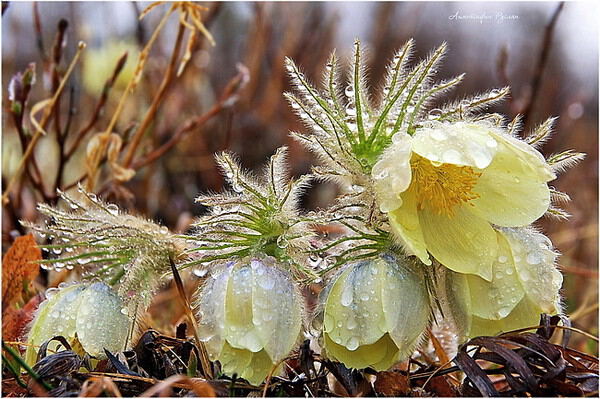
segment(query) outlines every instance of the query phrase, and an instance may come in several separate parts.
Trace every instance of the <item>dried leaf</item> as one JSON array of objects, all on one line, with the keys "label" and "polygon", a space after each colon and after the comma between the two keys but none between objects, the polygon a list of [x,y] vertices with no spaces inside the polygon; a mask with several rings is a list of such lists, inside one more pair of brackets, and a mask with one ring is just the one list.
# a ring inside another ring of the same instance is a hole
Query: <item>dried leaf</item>
[{"label": "dried leaf", "polygon": [[374,384],[375,392],[380,395],[392,397],[407,396],[410,391],[408,376],[402,373],[393,371],[384,371],[377,374],[377,379]]},{"label": "dried leaf", "polygon": [[35,295],[22,309],[17,309],[10,305],[2,314],[2,336],[5,341],[17,341],[22,337],[25,331],[25,328],[33,318],[36,310],[42,300],[42,295]]},{"label": "dried leaf", "polygon": [[39,268],[37,261],[41,260],[41,251],[37,246],[32,234],[28,234],[17,238],[5,255],[2,262],[2,305],[3,311],[8,306],[22,299],[24,289],[27,283],[35,279],[39,272]]}]

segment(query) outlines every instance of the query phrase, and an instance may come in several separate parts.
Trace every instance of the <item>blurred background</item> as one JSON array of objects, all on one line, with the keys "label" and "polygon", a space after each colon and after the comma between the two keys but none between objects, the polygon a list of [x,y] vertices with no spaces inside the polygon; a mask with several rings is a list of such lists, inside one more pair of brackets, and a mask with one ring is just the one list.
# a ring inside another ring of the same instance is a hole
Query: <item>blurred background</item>
[{"label": "blurred background", "polygon": [[[288,137],[288,132],[303,129],[281,94],[290,88],[283,66],[284,56],[292,57],[312,81],[319,83],[327,57],[334,48],[345,62],[357,36],[368,49],[369,79],[373,87],[380,87],[386,64],[396,49],[412,36],[416,41],[417,60],[445,40],[450,48],[438,76],[443,79],[466,71],[465,82],[445,99],[452,99],[506,85],[512,86],[511,98],[492,109],[513,118],[518,113],[526,114],[525,125],[528,130],[551,116],[558,116],[554,138],[541,149],[547,156],[570,148],[587,154],[585,160],[551,184],[573,198],[564,208],[573,216],[565,222],[542,218],[538,224],[561,252],[560,264],[565,275],[565,307],[575,326],[598,335],[598,5],[591,2],[567,2],[560,10],[558,2],[324,2],[320,3],[226,2],[203,4],[202,20],[216,41],[214,46],[202,35],[190,47],[191,58],[182,76],[169,79],[158,107],[146,127],[132,164],[137,174],[130,180],[119,184],[105,167],[95,190],[105,197],[181,232],[187,229],[193,217],[204,212],[193,200],[200,191],[221,190],[223,182],[213,162],[213,152],[229,149],[239,154],[244,166],[257,171],[278,146],[289,145],[294,176],[308,172],[315,159]],[[169,7],[161,4],[139,22],[138,15],[151,3],[117,2],[17,2],[2,6],[2,182],[4,187],[14,172],[24,149],[9,111],[9,83],[16,73],[24,71],[31,62],[36,62],[37,81],[29,95],[29,107],[50,96],[75,53],[80,39],[88,45],[68,84],[59,104],[60,122],[50,122],[47,135],[38,143],[34,154],[42,184],[20,184],[10,204],[3,207],[2,238],[4,251],[17,235],[25,233],[15,221],[36,218],[35,201],[55,201],[54,188],[70,189],[85,173],[86,145],[93,134],[106,128],[129,78],[133,75],[138,54]],[[114,130],[125,138],[124,149],[156,99],[175,47],[182,58],[190,32],[179,33],[177,16],[172,15],[152,48],[139,86],[129,97]],[[327,206],[337,193],[334,186],[319,183],[308,192],[302,202],[307,209]],[[130,56],[97,113],[104,86],[125,50]],[[573,343],[582,350],[598,352],[593,341],[575,337]],[[74,147],[66,161],[59,137]],[[166,144],[169,150],[154,159],[146,156]]]}]

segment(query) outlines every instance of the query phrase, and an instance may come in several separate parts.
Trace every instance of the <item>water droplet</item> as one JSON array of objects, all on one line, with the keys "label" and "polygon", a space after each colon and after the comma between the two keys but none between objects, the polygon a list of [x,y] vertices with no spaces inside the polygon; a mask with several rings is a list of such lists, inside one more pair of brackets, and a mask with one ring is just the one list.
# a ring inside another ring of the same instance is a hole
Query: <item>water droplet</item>
[{"label": "water droplet", "polygon": [[52,251],[54,254],[60,255],[62,253],[62,249],[60,248],[53,248]]},{"label": "water droplet", "polygon": [[354,89],[352,85],[348,85],[345,90],[345,95],[348,97],[353,97],[354,95]]},{"label": "water droplet", "polygon": [[207,275],[208,269],[202,268],[194,268],[193,270],[193,274],[198,277],[201,278]]},{"label": "water droplet", "polygon": [[108,204],[106,207],[109,213],[115,216],[117,216],[119,213],[119,209],[117,205],[115,204]]},{"label": "water droplet", "polygon": [[350,338],[346,344],[346,348],[351,351],[352,351],[356,350],[359,346],[359,342],[357,338],[353,336],[353,337]]},{"label": "water droplet", "polygon": [[120,312],[124,315],[128,315],[128,312],[127,308],[123,307],[124,308],[121,308]]},{"label": "water droplet", "polygon": [[276,243],[279,248],[284,249],[288,247],[289,245],[289,243],[287,239],[284,235],[282,235],[278,237]]},{"label": "water droplet", "polygon": [[501,263],[506,263],[508,259],[506,256],[502,255],[498,257],[498,261]]},{"label": "water droplet", "polygon": [[433,120],[433,119],[437,119],[442,116],[443,112],[441,109],[436,108],[431,110],[428,113],[428,119]]},{"label": "water droplet", "polygon": [[[295,110],[300,109],[300,105],[296,102],[292,102],[291,105],[292,108],[295,109]],[[234,175],[232,174],[231,174],[232,176]]]},{"label": "water droplet", "polygon": [[350,306],[353,300],[353,292],[352,287],[349,286],[345,288],[344,289],[341,296],[341,304],[344,306]]},{"label": "water droplet", "polygon": [[530,252],[527,256],[526,259],[527,263],[531,264],[532,265],[538,264],[541,262],[541,258],[538,253],[534,252]]},{"label": "water droplet", "polygon": [[497,141],[492,138],[490,138],[486,140],[485,145],[489,148],[496,148],[497,146]]},{"label": "water droplet", "polygon": [[450,150],[446,150],[442,155],[442,158],[443,162],[456,164],[460,164],[462,160],[462,156],[461,155],[458,151],[453,149],[448,149]]},{"label": "water droplet", "polygon": [[433,129],[430,134],[430,135],[434,140],[439,141],[443,141],[447,139],[447,136],[443,130],[439,129]]}]

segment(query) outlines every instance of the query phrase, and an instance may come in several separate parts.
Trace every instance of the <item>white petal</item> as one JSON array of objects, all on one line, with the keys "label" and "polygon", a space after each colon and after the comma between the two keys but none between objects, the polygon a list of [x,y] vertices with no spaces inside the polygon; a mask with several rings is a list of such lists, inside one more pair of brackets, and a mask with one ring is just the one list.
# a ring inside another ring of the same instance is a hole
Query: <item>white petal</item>
[{"label": "white petal", "polygon": [[444,163],[475,167],[479,169],[484,169],[491,163],[496,152],[497,142],[491,135],[492,127],[486,125],[469,122],[454,122],[452,123],[440,123],[417,129],[413,139],[413,151],[432,162]]},{"label": "white petal", "polygon": [[410,164],[410,159],[412,154],[411,147],[412,138],[405,133],[398,133],[393,138],[393,143],[386,149],[377,163],[373,166],[371,175],[373,179],[375,191],[378,199],[378,203],[381,211],[386,213],[394,210],[401,206],[402,202],[399,198],[399,194],[405,191],[409,186],[411,181],[412,175]]}]

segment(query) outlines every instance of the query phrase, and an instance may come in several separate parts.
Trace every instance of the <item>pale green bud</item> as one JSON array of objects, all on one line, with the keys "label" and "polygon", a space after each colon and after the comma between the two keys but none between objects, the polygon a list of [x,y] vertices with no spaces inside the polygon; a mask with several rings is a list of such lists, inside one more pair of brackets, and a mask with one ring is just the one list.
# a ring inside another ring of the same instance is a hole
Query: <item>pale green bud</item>
[{"label": "pale green bud", "polygon": [[[97,358],[105,358],[104,348],[112,352],[123,350],[125,344],[130,323],[127,315],[123,313],[124,306],[123,301],[106,284],[98,282],[91,284],[76,284],[58,289],[51,289],[47,291],[47,298],[40,306],[32,323],[28,338],[28,346],[26,354],[26,362],[33,365],[36,359],[39,346],[55,336],[63,336],[75,348],[79,343],[85,352]],[[51,342],[47,349],[58,350],[59,342]],[[65,350],[61,345],[60,350]]]},{"label": "pale green bud", "polygon": [[266,257],[232,261],[213,271],[199,292],[197,305],[199,322],[199,337],[206,345],[210,359],[220,361],[224,372],[230,375],[234,373],[256,385],[262,382],[277,363],[287,356],[297,343],[302,325],[303,301],[293,282],[290,274],[278,266],[274,258]]},{"label": "pale green bud", "polygon": [[327,356],[342,362],[349,368],[362,368],[371,367],[377,370],[384,370],[409,356],[420,342],[430,318],[430,301],[423,277],[413,270],[406,259],[383,253],[379,258],[350,263],[335,277],[321,295],[323,324],[323,346]]}]

